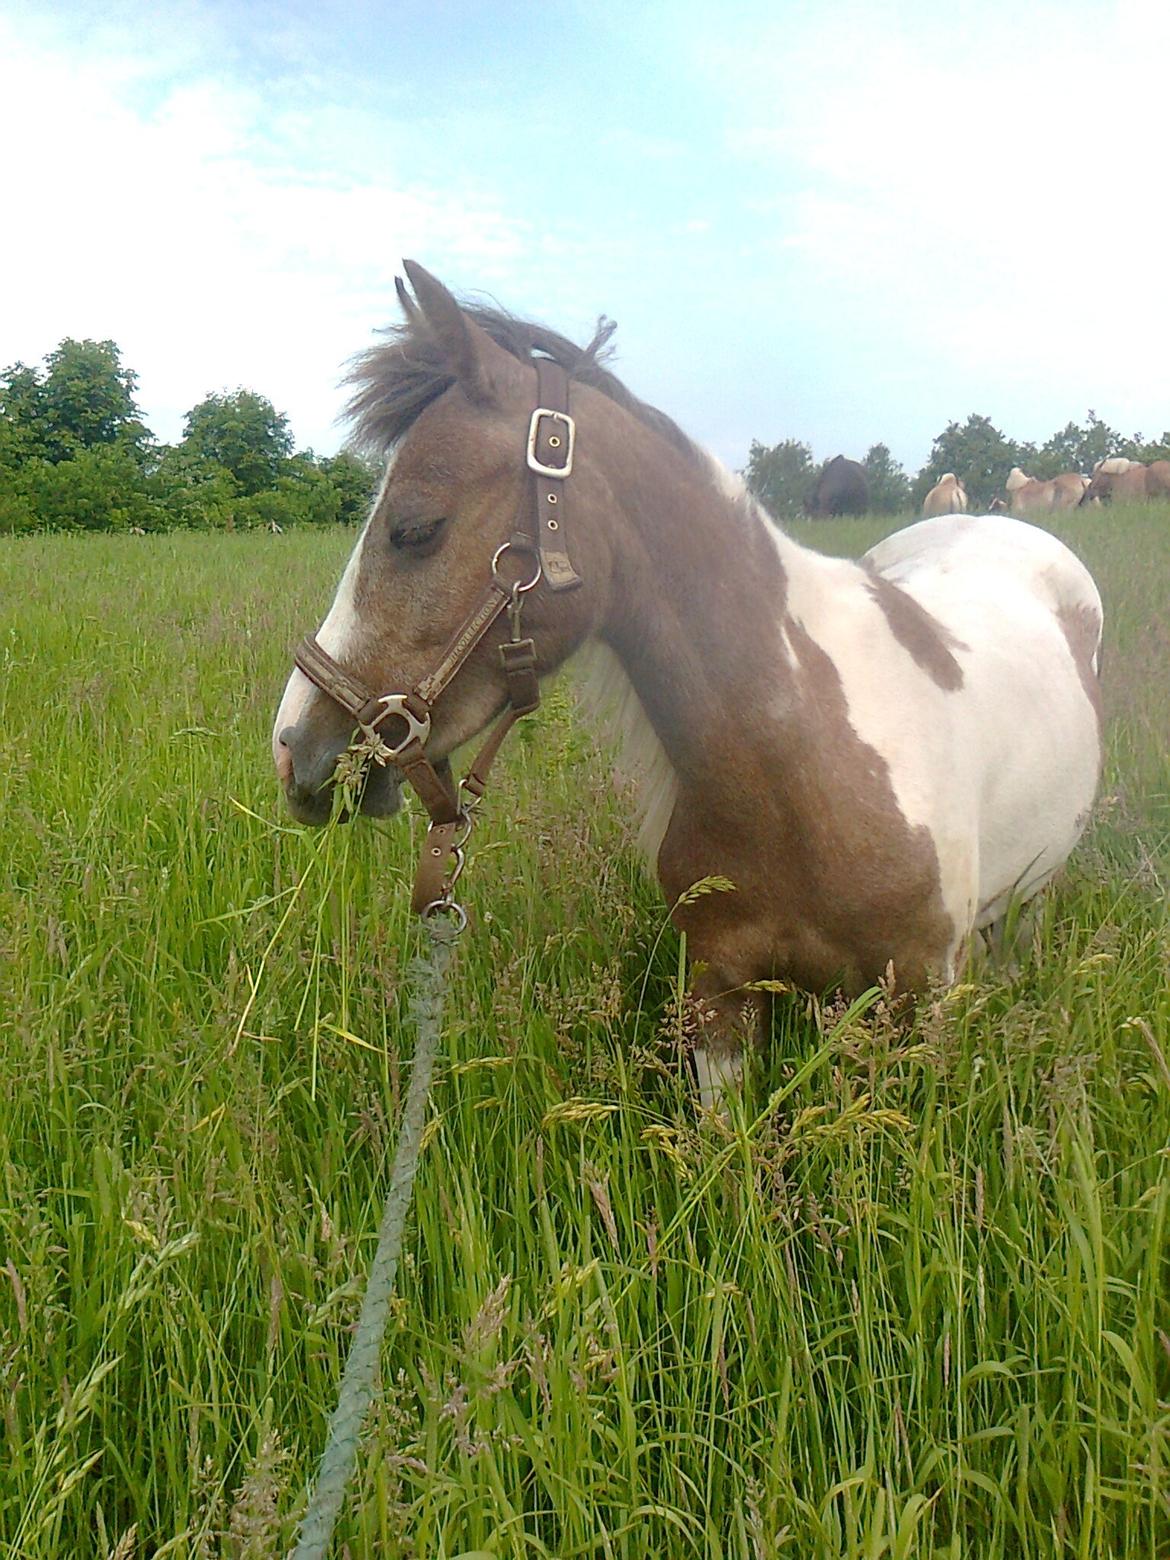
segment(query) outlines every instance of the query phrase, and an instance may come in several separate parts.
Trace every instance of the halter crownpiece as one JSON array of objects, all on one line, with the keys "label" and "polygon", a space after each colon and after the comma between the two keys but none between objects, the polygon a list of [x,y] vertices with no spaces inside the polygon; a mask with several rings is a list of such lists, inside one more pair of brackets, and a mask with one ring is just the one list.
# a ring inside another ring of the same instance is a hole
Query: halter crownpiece
[{"label": "halter crownpiece", "polygon": [[575,421],[568,413],[568,377],[563,368],[548,359],[537,359],[536,363],[539,404],[531,415],[526,453],[526,464],[534,476],[536,537],[543,576],[553,591],[563,591],[580,586],[581,579],[574,569],[566,551],[563,502],[564,482],[572,472],[576,433]]},{"label": "halter crownpiece", "polygon": [[[418,795],[432,820],[415,878],[411,907],[420,913],[459,908],[450,895],[463,865],[463,847],[471,828],[471,812],[484,793],[490,767],[517,718],[536,709],[540,701],[534,640],[520,636],[523,597],[543,580],[553,592],[571,590],[582,583],[566,551],[564,485],[572,470],[577,428],[568,410],[568,374],[551,359],[537,358],[538,403],[529,420],[525,462],[533,477],[528,522],[522,512],[513,533],[492,555],[488,587],[452,637],[436,665],[407,692],[376,693],[336,661],[309,634],[294,651],[294,663],[309,680],[352,717],[365,736],[378,738],[377,761],[393,763]],[[507,707],[456,791],[426,756],[432,706],[506,609],[509,620],[509,638],[498,646],[507,688]],[[509,581],[500,568],[510,553],[533,555],[530,577]]]}]

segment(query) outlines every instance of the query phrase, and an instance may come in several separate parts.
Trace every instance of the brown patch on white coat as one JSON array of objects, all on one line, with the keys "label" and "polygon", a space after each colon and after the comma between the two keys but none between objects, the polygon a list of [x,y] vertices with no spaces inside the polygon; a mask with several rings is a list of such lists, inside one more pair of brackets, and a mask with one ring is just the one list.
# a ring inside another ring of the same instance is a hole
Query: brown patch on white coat
[{"label": "brown patch on white coat", "polygon": [[952,635],[911,595],[872,570],[870,591],[883,612],[895,638],[940,687],[954,691],[963,686],[963,672],[954,652],[970,649]]},{"label": "brown patch on white coat", "polygon": [[1101,674],[1102,624],[1101,614],[1090,603],[1078,602],[1062,605],[1057,612],[1057,619],[1065,635],[1084,690],[1096,715],[1099,729],[1102,721]]}]

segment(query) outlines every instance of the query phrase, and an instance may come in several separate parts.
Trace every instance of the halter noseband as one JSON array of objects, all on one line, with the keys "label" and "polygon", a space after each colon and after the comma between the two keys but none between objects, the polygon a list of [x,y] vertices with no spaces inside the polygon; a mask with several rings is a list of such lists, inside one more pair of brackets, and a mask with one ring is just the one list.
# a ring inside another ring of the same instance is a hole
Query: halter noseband
[{"label": "halter noseband", "polygon": [[[569,412],[567,371],[550,359],[536,358],[538,406],[531,413],[526,444],[526,465],[532,476],[527,516],[522,511],[512,535],[493,553],[488,586],[450,640],[437,664],[407,692],[376,693],[332,658],[310,634],[294,651],[294,663],[305,676],[355,720],[378,763],[393,762],[421,800],[432,820],[415,880],[412,907],[419,912],[451,903],[448,895],[462,865],[462,848],[470,828],[470,813],[484,792],[490,767],[516,719],[536,709],[540,701],[534,641],[519,634],[523,599],[543,579],[552,591],[571,590],[582,583],[566,552],[564,485],[574,466],[575,424]],[[456,790],[426,756],[433,705],[505,610],[509,619],[509,638],[498,646],[507,686],[507,707]],[[531,574],[509,582],[500,570],[508,554],[532,556]],[[396,740],[389,740],[383,724],[401,722]],[[447,861],[454,856],[454,873],[447,875]]]}]

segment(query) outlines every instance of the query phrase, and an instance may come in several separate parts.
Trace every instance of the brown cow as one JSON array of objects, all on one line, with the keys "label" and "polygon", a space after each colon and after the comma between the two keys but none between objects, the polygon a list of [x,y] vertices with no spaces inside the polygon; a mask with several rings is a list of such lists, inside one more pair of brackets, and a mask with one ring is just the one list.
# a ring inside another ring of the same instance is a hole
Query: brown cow
[{"label": "brown cow", "polygon": [[924,498],[922,509],[922,517],[931,517],[951,513],[966,514],[969,508],[968,496],[961,480],[956,477],[954,473],[949,472],[944,474]]},{"label": "brown cow", "polygon": [[1160,460],[1148,465],[1121,457],[1114,457],[1098,463],[1082,500],[1083,504],[1095,501],[1136,503],[1170,499],[1170,461]]},{"label": "brown cow", "polygon": [[1049,480],[1029,478],[1019,467],[1013,467],[1005,484],[1008,500],[1007,507],[1017,516],[1045,513],[1075,507],[1083,501],[1089,480],[1078,473],[1063,473]]}]

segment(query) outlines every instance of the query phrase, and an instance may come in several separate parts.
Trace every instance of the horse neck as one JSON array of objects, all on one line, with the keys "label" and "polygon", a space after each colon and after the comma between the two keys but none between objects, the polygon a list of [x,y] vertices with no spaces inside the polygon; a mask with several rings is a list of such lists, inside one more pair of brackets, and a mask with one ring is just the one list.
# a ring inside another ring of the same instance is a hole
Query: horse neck
[{"label": "horse neck", "polygon": [[724,744],[761,745],[774,738],[785,706],[786,661],[781,628],[790,591],[816,589],[819,559],[771,526],[735,480],[702,457],[691,459],[639,424],[630,428],[629,419],[621,437],[611,441],[606,475],[612,499],[605,520],[610,556],[610,588],[598,635],[616,655],[681,783],[693,778],[708,785],[713,758]]}]

